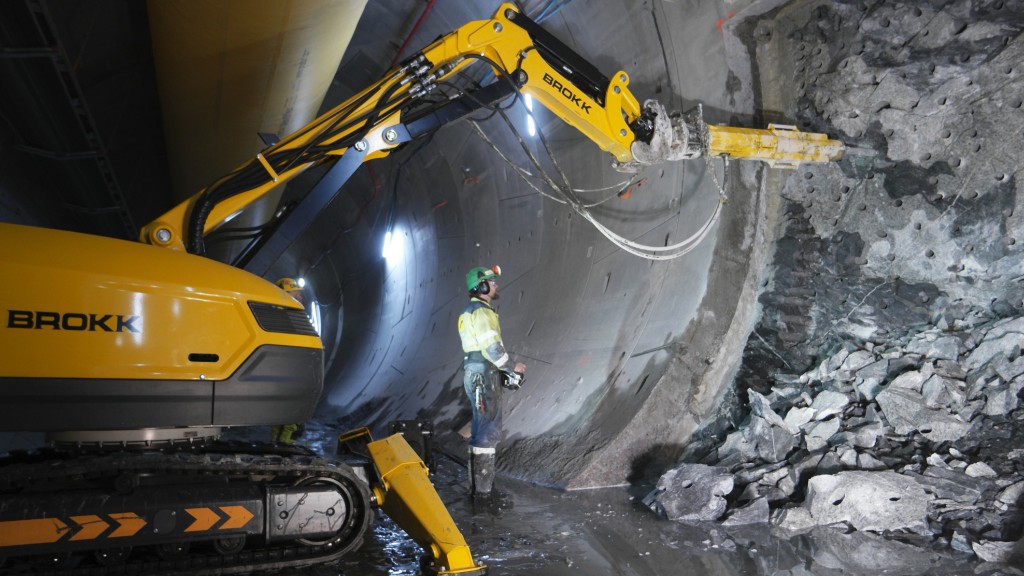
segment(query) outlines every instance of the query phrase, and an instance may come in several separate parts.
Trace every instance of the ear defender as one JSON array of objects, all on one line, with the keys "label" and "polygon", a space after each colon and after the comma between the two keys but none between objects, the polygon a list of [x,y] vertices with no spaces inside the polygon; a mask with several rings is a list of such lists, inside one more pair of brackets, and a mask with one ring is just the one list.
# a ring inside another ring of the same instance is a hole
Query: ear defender
[{"label": "ear defender", "polygon": [[500,267],[494,266],[491,268],[477,267],[470,270],[466,275],[466,286],[469,293],[473,295],[488,294],[491,292],[489,281],[493,278],[500,276]]}]

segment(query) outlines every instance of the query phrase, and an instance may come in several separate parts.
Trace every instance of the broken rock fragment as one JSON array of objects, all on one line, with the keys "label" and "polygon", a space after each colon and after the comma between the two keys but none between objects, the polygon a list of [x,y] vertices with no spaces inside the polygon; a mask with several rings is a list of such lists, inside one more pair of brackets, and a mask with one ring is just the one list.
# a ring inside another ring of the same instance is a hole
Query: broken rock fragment
[{"label": "broken rock fragment", "polygon": [[927,407],[926,400],[921,394],[909,389],[890,387],[878,395],[877,401],[883,413],[898,434],[908,434],[916,430],[933,442],[953,441],[965,435],[970,428],[969,424],[941,409],[934,410]]},{"label": "broken rock fragment", "polygon": [[809,480],[807,497],[804,504],[816,524],[823,525],[846,523],[858,530],[877,532],[900,530],[919,532],[927,531],[928,504],[933,498],[919,485],[911,479],[891,471],[873,472],[848,471],[832,475],[817,476]]},{"label": "broken rock fragment", "polygon": [[644,498],[644,503],[658,514],[671,520],[683,522],[694,522],[715,520],[722,516],[728,506],[724,497],[732,491],[734,484],[733,476],[725,468],[696,464],[683,464],[665,473],[659,480],[655,489]]}]

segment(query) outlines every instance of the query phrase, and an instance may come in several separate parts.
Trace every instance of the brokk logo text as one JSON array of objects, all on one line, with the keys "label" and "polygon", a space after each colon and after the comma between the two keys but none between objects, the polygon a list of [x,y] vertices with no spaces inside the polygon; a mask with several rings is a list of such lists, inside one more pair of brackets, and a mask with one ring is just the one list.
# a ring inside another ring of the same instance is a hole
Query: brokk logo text
[{"label": "brokk logo text", "polygon": [[141,322],[141,318],[137,316],[129,316],[106,314],[65,313],[40,311],[8,310],[7,328],[11,328],[81,331],[120,332],[140,333],[141,331],[137,324]]},{"label": "brokk logo text", "polygon": [[568,100],[579,107],[580,109],[588,114],[590,113],[591,106],[581,100],[580,96],[576,94],[569,88],[562,85],[559,81],[554,79],[550,74],[545,73],[543,77],[543,81],[557,91]]}]

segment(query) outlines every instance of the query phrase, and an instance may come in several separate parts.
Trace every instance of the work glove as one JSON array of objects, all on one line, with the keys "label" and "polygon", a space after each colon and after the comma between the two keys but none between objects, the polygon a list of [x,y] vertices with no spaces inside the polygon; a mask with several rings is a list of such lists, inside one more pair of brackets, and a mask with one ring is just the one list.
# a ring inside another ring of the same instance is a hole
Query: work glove
[{"label": "work glove", "polygon": [[512,390],[519,390],[523,381],[524,375],[519,372],[511,371],[513,372],[502,372],[502,377],[501,382],[503,387]]}]

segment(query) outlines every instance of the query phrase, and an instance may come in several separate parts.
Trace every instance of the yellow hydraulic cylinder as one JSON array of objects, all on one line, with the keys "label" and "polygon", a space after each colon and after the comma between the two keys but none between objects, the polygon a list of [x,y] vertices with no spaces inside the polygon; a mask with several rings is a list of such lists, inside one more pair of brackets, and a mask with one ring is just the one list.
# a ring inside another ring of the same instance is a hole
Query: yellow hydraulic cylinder
[{"label": "yellow hydraulic cylinder", "polygon": [[475,564],[470,550],[463,536],[429,480],[427,467],[400,434],[395,434],[387,438],[367,444],[368,449],[382,480],[382,485],[371,487],[379,506],[419,544],[433,555],[438,574],[482,574],[487,567]]},{"label": "yellow hydraulic cylinder", "polygon": [[773,167],[794,169],[805,163],[825,163],[840,160],[845,152],[845,146],[841,141],[829,139],[825,134],[800,132],[795,126],[770,124],[766,130],[712,125],[707,126],[709,133],[708,152],[710,156],[727,156],[735,158],[762,160]]}]

